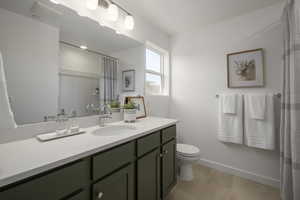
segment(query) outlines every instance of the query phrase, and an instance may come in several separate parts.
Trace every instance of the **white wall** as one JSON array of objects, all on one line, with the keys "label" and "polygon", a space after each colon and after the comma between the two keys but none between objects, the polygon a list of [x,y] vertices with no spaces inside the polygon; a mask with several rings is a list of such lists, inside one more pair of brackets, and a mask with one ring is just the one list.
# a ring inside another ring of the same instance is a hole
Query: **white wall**
[{"label": "white wall", "polygon": [[[225,91],[238,92],[269,91],[276,92],[280,91],[281,83],[282,30],[280,24],[280,20],[282,4],[255,11],[255,12],[187,33],[178,35],[172,39],[172,48],[171,46],[172,78],[171,103],[170,107],[171,117],[178,118],[180,121],[178,128],[180,140],[187,143],[193,144],[199,147],[201,151],[202,162],[216,168],[227,170],[258,181],[274,185],[278,185],[279,175],[279,155],[278,151],[273,152],[260,150],[243,146],[222,143],[217,140],[217,100],[215,96],[218,92]],[[256,48],[264,48],[265,52],[265,61],[266,87],[261,89],[245,89],[243,90],[227,89],[226,84],[226,54]]]},{"label": "white wall", "polygon": [[[0,51],[2,52],[8,85],[8,93],[12,100],[12,109],[15,113],[15,119],[18,124],[22,124],[43,121],[43,117],[47,115],[54,115],[57,111],[58,89],[58,49],[59,31],[55,28],[29,18],[24,17],[8,11],[0,9]],[[40,76],[40,74],[45,74],[45,76]]]}]

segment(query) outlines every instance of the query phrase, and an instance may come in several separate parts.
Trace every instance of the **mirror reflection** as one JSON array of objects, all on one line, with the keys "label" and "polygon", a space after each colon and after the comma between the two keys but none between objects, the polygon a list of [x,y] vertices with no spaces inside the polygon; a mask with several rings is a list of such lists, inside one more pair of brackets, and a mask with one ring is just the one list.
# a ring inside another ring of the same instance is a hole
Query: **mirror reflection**
[{"label": "mirror reflection", "polygon": [[85,116],[99,114],[100,103],[105,104],[118,100],[118,72],[119,74],[118,65],[118,59],[113,57],[102,55],[99,53],[81,49],[73,45],[61,41],[60,46],[60,60],[59,83],[59,108],[60,112],[69,113],[72,117]]},{"label": "mirror reflection", "polygon": [[66,115],[70,117],[80,117],[100,114],[103,105],[119,99],[121,88],[122,67],[130,65],[114,55],[137,47],[144,47],[141,43],[125,36],[117,34],[107,27],[103,27],[91,20],[79,16],[73,11],[65,7],[52,4],[48,1],[20,0],[12,0],[10,1],[0,2],[0,23],[6,30],[1,30],[0,41],[0,50],[3,57],[3,64],[5,72],[9,99],[16,123],[20,125],[54,120],[58,114]]}]

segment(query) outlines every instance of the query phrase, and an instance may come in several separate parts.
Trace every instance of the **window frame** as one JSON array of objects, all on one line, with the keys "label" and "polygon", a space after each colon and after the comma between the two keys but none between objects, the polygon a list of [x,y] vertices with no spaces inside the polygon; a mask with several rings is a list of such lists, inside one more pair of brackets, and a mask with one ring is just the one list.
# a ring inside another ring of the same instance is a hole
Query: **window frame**
[{"label": "window frame", "polygon": [[[145,93],[148,95],[164,95],[165,87],[165,80],[166,82],[165,73],[165,61],[166,57],[165,53],[159,50],[158,49],[148,45],[145,49],[145,53],[146,55],[146,51],[149,50],[159,55],[160,57],[160,72],[159,72],[152,70],[147,69],[147,55],[145,61]],[[161,81],[160,92],[158,93],[153,93],[147,92],[146,87],[146,82],[147,82],[146,78],[147,74],[151,74],[153,75],[160,76]]]}]

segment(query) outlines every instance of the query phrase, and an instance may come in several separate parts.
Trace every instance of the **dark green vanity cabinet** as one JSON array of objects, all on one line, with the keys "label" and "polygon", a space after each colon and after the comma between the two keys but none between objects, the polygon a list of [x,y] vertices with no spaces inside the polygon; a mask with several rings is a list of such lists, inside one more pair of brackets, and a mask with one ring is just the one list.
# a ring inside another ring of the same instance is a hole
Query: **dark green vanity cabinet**
[{"label": "dark green vanity cabinet", "polygon": [[164,199],[176,183],[176,173],[175,169],[176,161],[176,126],[169,127],[113,148],[48,171],[7,186],[0,188],[0,200],[101,200],[159,200]]}]

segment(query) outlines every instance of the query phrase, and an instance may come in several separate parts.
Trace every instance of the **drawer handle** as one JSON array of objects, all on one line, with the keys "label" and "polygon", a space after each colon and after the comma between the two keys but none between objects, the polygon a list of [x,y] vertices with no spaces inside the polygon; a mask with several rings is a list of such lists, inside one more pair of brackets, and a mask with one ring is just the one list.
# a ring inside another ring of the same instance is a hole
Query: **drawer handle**
[{"label": "drawer handle", "polygon": [[99,198],[97,199],[101,199],[103,196],[104,195],[103,192],[99,192],[97,197]]},{"label": "drawer handle", "polygon": [[164,152],[164,155],[168,154],[168,151],[166,149]]}]

